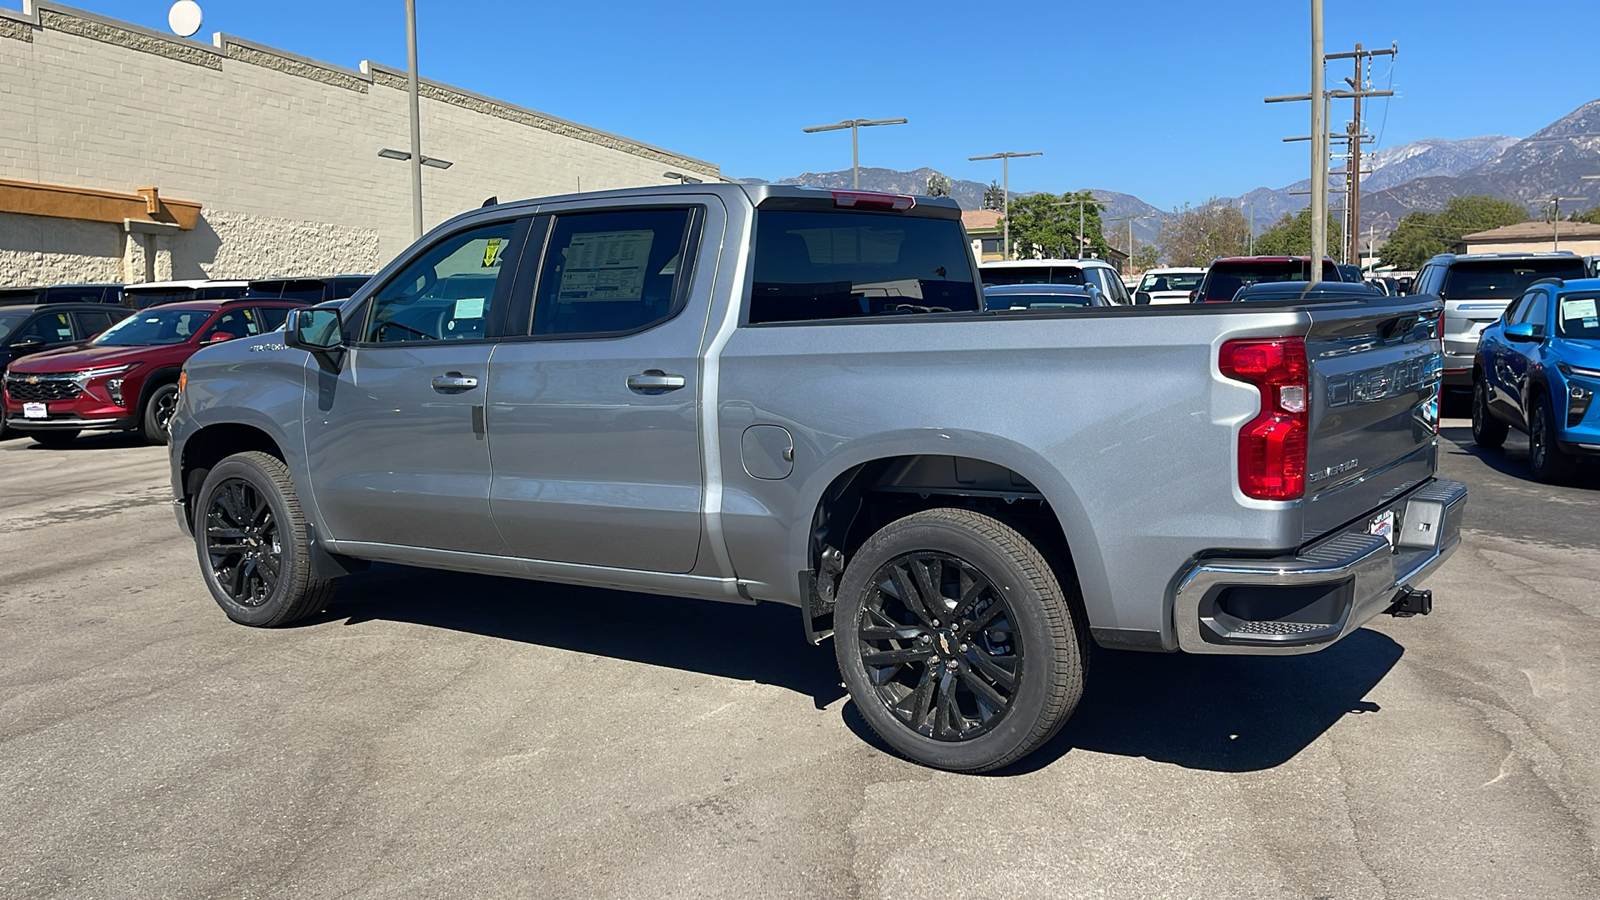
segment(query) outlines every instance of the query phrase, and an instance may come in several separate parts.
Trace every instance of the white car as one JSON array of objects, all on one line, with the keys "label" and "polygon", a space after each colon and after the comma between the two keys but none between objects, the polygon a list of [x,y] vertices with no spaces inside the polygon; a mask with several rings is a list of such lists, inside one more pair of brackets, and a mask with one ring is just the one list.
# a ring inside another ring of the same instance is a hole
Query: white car
[{"label": "white car", "polygon": [[1086,258],[1082,259],[1036,259],[984,262],[979,265],[980,278],[985,287],[1016,284],[1055,284],[1084,286],[1096,290],[1104,295],[1107,305],[1130,305],[1133,301],[1123,283],[1117,269],[1103,259]]},{"label": "white car", "polygon": [[1194,292],[1199,286],[1206,271],[1205,267],[1169,267],[1165,268],[1153,268],[1145,271],[1134,293],[1134,302],[1138,304],[1160,305],[1189,303],[1193,300]]}]

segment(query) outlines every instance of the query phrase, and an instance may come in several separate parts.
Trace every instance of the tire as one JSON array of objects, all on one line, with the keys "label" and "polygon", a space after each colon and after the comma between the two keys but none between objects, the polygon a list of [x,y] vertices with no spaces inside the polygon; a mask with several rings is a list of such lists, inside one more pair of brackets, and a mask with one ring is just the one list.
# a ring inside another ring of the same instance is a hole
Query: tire
[{"label": "tire", "polygon": [[1548,392],[1541,391],[1531,412],[1529,424],[1529,459],[1533,477],[1542,483],[1559,484],[1571,480],[1575,467],[1575,460],[1557,445],[1556,419],[1551,398]]},{"label": "tire", "polygon": [[65,447],[79,436],[80,430],[74,429],[70,430],[60,430],[24,432],[37,443],[44,447],[53,448]]},{"label": "tire", "polygon": [[1487,386],[1483,379],[1475,378],[1472,396],[1471,418],[1473,439],[1478,446],[1490,449],[1496,449],[1502,447],[1508,435],[1510,425],[1494,417],[1488,406]]},{"label": "tire", "polygon": [[325,608],[337,581],[313,579],[307,554],[308,530],[289,472],[280,460],[263,452],[253,451],[229,456],[211,470],[195,500],[195,541],[203,578],[215,601],[234,622],[255,627],[281,627]]},{"label": "tire", "polygon": [[[835,652],[842,678],[860,714],[876,734],[902,755],[925,766],[961,772],[981,772],[1003,767],[1032,752],[1058,732],[1080,700],[1085,682],[1087,641],[1064,590],[1043,555],[1019,533],[999,520],[967,510],[940,507],[893,521],[871,537],[854,556],[842,578],[835,616]],[[919,599],[931,590],[943,605],[924,606]]]},{"label": "tire", "polygon": [[168,383],[155,388],[147,399],[141,421],[140,431],[145,440],[153,444],[164,445],[170,442],[170,421],[175,410],[179,391],[176,383]]}]

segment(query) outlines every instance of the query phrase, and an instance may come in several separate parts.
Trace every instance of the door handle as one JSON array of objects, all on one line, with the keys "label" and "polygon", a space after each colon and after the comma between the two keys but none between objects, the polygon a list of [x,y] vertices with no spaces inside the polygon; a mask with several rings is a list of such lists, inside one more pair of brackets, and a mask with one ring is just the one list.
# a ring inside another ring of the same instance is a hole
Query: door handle
[{"label": "door handle", "polygon": [[642,373],[630,376],[626,383],[629,388],[637,392],[649,394],[658,394],[686,387],[686,380],[684,376],[678,375],[669,375],[658,369],[650,369]]},{"label": "door handle", "polygon": [[434,377],[431,382],[432,387],[437,391],[444,393],[457,393],[477,388],[479,381],[476,377],[464,376],[459,372],[449,372],[444,375]]}]

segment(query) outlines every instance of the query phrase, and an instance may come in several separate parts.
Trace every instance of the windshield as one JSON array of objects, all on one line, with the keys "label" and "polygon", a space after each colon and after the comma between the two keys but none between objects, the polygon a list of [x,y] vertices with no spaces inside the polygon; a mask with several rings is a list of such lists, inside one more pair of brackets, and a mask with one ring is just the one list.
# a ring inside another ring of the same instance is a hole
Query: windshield
[{"label": "windshield", "polygon": [[0,313],[0,342],[5,341],[26,318],[27,313]]},{"label": "windshield", "polygon": [[213,310],[192,310],[155,308],[129,316],[106,331],[92,342],[92,346],[134,346],[167,345],[182,343],[194,335],[212,315]]},{"label": "windshield", "polygon": [[1509,300],[1522,294],[1531,283],[1539,279],[1553,277],[1565,279],[1582,278],[1586,275],[1585,265],[1579,257],[1566,258],[1458,261],[1450,267],[1440,291],[1441,296],[1450,300]]},{"label": "windshield", "polygon": [[755,260],[749,319],[751,323],[816,320],[913,313],[975,311],[982,308],[973,276],[970,252],[958,221],[891,214],[782,210],[766,210],[758,213]]},{"label": "windshield", "polygon": [[158,305],[195,299],[194,291],[186,287],[142,290],[126,289],[123,294],[124,304],[138,310]]},{"label": "windshield", "polygon": [[986,267],[979,270],[984,285],[1035,284],[1061,284],[1082,286],[1086,284],[1085,276],[1081,267],[1073,265],[1054,265],[1043,264],[1031,266]]},{"label": "windshield", "polygon": [[1180,273],[1146,274],[1136,290],[1146,292],[1177,291],[1191,291],[1197,289],[1205,273]]},{"label": "windshield", "polygon": [[1600,311],[1597,311],[1597,301],[1600,301],[1600,293],[1587,293],[1575,295],[1565,295],[1560,298],[1558,305],[1557,332],[1560,336],[1571,339],[1590,340],[1600,341]]},{"label": "windshield", "polygon": [[[1254,284],[1306,280],[1309,266],[1307,260],[1280,260],[1276,261],[1251,260],[1238,262],[1220,262],[1213,264],[1206,276],[1204,294],[1196,299],[1203,301],[1231,301],[1240,288]],[[1336,282],[1342,281],[1333,262],[1324,261],[1322,269],[1322,280]]]}]

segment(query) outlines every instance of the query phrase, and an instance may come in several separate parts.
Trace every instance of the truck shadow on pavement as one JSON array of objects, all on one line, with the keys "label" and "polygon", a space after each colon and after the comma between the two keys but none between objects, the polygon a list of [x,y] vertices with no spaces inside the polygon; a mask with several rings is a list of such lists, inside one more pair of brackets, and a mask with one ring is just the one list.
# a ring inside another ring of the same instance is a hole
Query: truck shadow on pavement
[{"label": "truck shadow on pavement", "polygon": [[1273,768],[1290,760],[1347,715],[1378,713],[1381,707],[1364,698],[1400,660],[1405,649],[1382,633],[1363,628],[1324,651],[1303,656],[1269,657],[1156,654],[1096,650],[1083,700],[1060,734],[1035,753],[1000,773],[1013,774],[1040,769],[1074,750],[1141,757],[1194,769],[1222,772],[1247,772]]},{"label": "truck shadow on pavement", "polygon": [[350,627],[375,620],[411,623],[781,687],[812,698],[818,710],[844,697],[830,643],[812,647],[804,640],[798,611],[772,603],[752,606],[376,564],[369,571],[346,578],[327,610],[298,624],[311,625],[344,619]]}]

